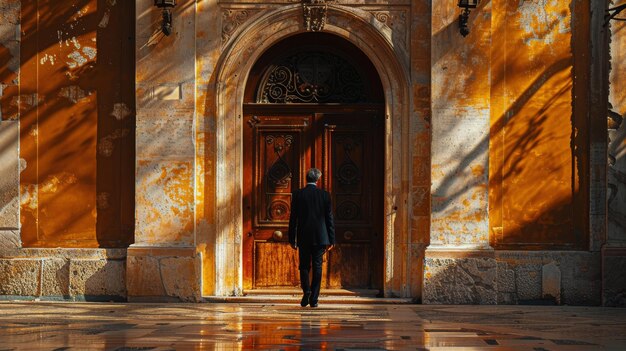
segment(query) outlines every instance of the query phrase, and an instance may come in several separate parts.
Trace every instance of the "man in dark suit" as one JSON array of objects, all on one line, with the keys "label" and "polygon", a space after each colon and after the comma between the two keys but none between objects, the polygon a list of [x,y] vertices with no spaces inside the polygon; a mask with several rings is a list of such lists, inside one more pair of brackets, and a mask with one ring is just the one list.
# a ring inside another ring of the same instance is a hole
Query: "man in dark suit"
[{"label": "man in dark suit", "polygon": [[[292,247],[299,250],[299,262],[300,278],[303,295],[301,302],[302,307],[308,306],[317,307],[322,275],[322,266],[323,256],[326,251],[332,249],[335,243],[335,234],[330,195],[327,191],[317,188],[316,184],[321,176],[321,171],[316,168],[312,168],[307,171],[306,178],[307,186],[292,193],[289,227],[289,241]],[[313,269],[312,281],[308,280],[312,263]]]}]

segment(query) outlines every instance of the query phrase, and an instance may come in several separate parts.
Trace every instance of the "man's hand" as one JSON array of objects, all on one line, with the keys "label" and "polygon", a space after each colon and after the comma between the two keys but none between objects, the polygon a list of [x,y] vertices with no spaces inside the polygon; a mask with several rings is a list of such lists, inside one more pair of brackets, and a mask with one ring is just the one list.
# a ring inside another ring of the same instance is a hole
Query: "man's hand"
[{"label": "man's hand", "polygon": [[297,245],[294,243],[290,244],[290,245],[295,251],[297,249]]},{"label": "man's hand", "polygon": [[327,246],[326,252],[327,251],[329,251],[333,249],[334,248],[334,244],[332,245]]}]

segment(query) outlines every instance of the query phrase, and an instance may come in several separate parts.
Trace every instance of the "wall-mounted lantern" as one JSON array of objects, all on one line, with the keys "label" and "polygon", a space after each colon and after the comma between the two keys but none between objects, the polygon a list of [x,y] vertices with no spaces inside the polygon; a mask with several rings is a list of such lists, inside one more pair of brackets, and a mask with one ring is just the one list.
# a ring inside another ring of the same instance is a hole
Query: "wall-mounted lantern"
[{"label": "wall-mounted lantern", "polygon": [[459,0],[458,7],[463,9],[459,17],[459,28],[460,32],[463,37],[467,36],[470,32],[468,25],[470,10],[477,7],[480,0]]},{"label": "wall-mounted lantern", "polygon": [[163,33],[167,36],[171,35],[172,29],[172,15],[171,10],[176,4],[176,0],[154,0],[154,6],[158,7],[158,8],[162,9],[162,18],[161,29]]},{"label": "wall-mounted lantern", "polygon": [[607,26],[610,20],[625,21],[626,21],[626,18],[621,18],[615,17],[618,15],[623,11],[626,9],[626,3],[610,8],[606,10],[604,27],[605,26]]}]

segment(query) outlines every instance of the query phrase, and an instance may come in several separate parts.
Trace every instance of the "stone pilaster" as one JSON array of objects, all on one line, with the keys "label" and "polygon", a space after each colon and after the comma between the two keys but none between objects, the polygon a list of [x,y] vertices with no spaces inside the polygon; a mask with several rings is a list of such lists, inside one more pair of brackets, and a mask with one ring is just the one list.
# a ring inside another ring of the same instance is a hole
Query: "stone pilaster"
[{"label": "stone pilaster", "polygon": [[195,127],[195,0],[179,1],[173,12],[173,28],[170,37],[160,32],[161,11],[154,6],[151,0],[136,1],[136,52],[137,58],[136,81],[137,114],[136,137],[136,214],[135,243],[128,248],[127,275],[128,300],[163,299],[198,300],[200,296],[200,255],[196,253],[195,220]]},{"label": "stone pilaster", "polygon": [[454,2],[432,2],[432,69],[432,141],[430,245],[425,252],[423,303],[445,303],[450,304],[467,303],[496,304],[496,261],[489,242],[488,183],[490,109],[490,83],[491,5],[488,3],[473,11],[470,17],[470,35],[464,38],[459,32],[457,22],[459,10]]},{"label": "stone pilaster", "polygon": [[611,113],[609,123],[608,169],[607,180],[608,190],[607,243],[602,249],[603,265],[603,304],[611,306],[626,306],[626,151],[623,146],[626,139],[626,124],[623,120],[626,115],[626,83],[624,79],[626,72],[626,23],[619,21],[611,21],[611,36],[610,53],[611,63],[609,99]]},{"label": "stone pilaster", "polygon": [[430,226],[430,213],[431,209],[430,192],[431,176],[430,172],[431,156],[430,150],[431,104],[430,96],[431,72],[430,30],[431,26],[430,1],[412,1],[411,8],[410,52],[411,62],[410,66],[412,90],[411,94],[410,131],[411,154],[410,159],[411,180],[410,191],[411,206],[409,215],[410,219],[409,269],[408,276],[409,295],[417,300],[421,299],[423,276],[423,265],[424,251],[429,240]]}]

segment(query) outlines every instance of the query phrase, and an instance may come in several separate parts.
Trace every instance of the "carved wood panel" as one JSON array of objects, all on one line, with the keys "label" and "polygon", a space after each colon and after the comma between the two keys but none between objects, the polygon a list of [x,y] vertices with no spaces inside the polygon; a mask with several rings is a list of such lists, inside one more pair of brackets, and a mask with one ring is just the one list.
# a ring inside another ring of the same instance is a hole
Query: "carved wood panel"
[{"label": "carved wood panel", "polygon": [[246,124],[244,128],[244,254],[244,288],[263,287],[299,286],[299,277],[297,273],[297,252],[288,246],[288,225],[292,192],[302,186],[301,177],[305,168],[309,166],[307,144],[311,116],[253,116],[246,116]]},{"label": "carved wood panel", "polygon": [[299,172],[299,147],[302,137],[299,132],[281,130],[270,127],[266,129],[260,126],[255,132],[256,145],[259,151],[257,155],[258,160],[255,171],[257,179],[254,205],[257,211],[256,226],[283,224],[288,223],[291,194],[294,189],[292,181],[294,174],[296,175],[296,183]]},{"label": "carved wood panel", "polygon": [[291,287],[300,285],[299,284],[298,256],[297,252],[287,245],[281,244],[277,244],[271,241],[256,241],[254,247],[254,262],[255,266],[254,275],[254,286],[258,288],[273,287]]},{"label": "carved wood panel", "polygon": [[331,194],[334,209],[337,245],[335,250],[331,251],[329,258],[327,288],[380,288],[382,283],[382,171],[384,167],[382,155],[382,118],[372,114],[363,113],[350,115],[328,114],[321,116],[319,124],[323,131],[321,143],[323,171],[328,189]]},{"label": "carved wood panel", "polygon": [[371,265],[379,262],[373,262],[370,253],[373,248],[367,243],[359,244],[361,243],[353,244],[344,243],[329,252],[328,263],[328,271],[327,288],[367,288],[371,287]]}]

